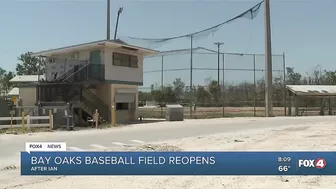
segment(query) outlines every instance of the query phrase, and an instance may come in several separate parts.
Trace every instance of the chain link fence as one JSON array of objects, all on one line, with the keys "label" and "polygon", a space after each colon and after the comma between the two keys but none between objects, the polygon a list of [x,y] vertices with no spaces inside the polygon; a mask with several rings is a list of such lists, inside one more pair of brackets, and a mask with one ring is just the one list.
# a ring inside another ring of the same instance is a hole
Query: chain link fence
[{"label": "chain link fence", "polygon": [[[193,49],[191,62],[190,49],[186,49],[162,52],[158,55],[145,58],[144,63],[144,85],[139,90],[140,112],[148,117],[165,117],[165,104],[174,104],[179,103],[185,107],[185,118],[192,118],[234,117],[243,116],[265,116],[265,56],[261,54],[218,53],[209,49],[199,47]],[[273,103],[275,116],[282,116],[286,114],[285,87],[285,55],[272,55],[273,85]],[[151,105],[160,105],[162,108],[145,108]]]}]

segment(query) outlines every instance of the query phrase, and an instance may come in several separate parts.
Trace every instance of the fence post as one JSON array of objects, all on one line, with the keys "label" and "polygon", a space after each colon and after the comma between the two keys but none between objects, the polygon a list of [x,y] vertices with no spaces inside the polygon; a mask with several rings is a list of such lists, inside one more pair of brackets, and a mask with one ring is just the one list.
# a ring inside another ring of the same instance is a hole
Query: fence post
[{"label": "fence post", "polygon": [[11,134],[13,134],[13,114],[11,114],[10,126]]},{"label": "fence post", "polygon": [[116,121],[115,108],[116,107],[112,106],[111,112],[112,116],[111,114],[112,122],[112,126],[115,126],[116,125]]},{"label": "fence post", "polygon": [[70,121],[69,118],[69,111],[70,113],[69,107],[69,103],[67,103],[67,105],[64,111],[65,116],[66,120],[66,124],[67,122],[66,126],[66,130],[69,130]]},{"label": "fence post", "polygon": [[26,116],[27,122],[27,127],[30,128],[30,123],[31,119],[30,121],[30,115],[28,115]]},{"label": "fence post", "polygon": [[98,128],[99,118],[99,113],[97,108],[95,111],[94,118],[95,116],[95,122],[96,130]]},{"label": "fence post", "polygon": [[50,130],[54,129],[53,128],[53,121],[52,110],[49,110],[49,118]]},{"label": "fence post", "polygon": [[21,116],[22,114],[22,121],[21,119],[22,123],[22,131],[24,134],[25,130],[25,114],[23,110]]}]

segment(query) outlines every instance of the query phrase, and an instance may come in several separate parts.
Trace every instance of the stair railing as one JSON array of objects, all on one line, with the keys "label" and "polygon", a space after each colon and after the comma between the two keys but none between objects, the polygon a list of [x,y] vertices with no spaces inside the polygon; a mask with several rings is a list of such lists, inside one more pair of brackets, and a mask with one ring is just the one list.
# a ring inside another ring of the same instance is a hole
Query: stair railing
[{"label": "stair railing", "polygon": [[[85,101],[89,103],[94,109],[98,109],[100,113],[100,115],[106,119],[108,118],[111,113],[111,112],[108,105],[98,97],[94,94],[88,89],[85,87],[83,87],[83,94],[82,96],[84,100],[82,101]],[[85,92],[90,98],[90,100],[87,99],[84,95]]]},{"label": "stair railing", "polygon": [[73,81],[69,80],[70,78],[75,76],[77,74],[81,72],[86,68],[90,65],[89,64],[85,64],[85,65],[80,67],[78,70],[74,71],[75,67],[71,68],[73,69],[73,72],[68,76],[61,81],[63,82],[71,82]]},{"label": "stair railing", "polygon": [[109,108],[108,105],[104,104],[106,103],[98,97],[87,88],[85,87],[83,87],[83,92],[84,92],[89,95],[92,99],[103,106],[105,106],[105,108]]},{"label": "stair railing", "polygon": [[62,74],[54,80],[54,82],[58,82],[56,81],[62,82],[64,78],[67,78],[69,74],[70,76],[74,71],[74,67],[73,67],[67,71],[66,72]]}]

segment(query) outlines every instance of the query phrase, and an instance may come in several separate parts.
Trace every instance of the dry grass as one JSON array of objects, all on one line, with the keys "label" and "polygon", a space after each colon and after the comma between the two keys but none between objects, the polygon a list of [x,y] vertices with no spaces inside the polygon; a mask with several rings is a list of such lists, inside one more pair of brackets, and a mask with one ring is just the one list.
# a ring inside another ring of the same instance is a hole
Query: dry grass
[{"label": "dry grass", "polygon": [[0,129],[0,134],[13,134],[17,135],[30,133],[45,132],[51,132],[51,130],[50,129],[46,127],[47,128],[40,128],[42,127],[35,128],[31,127],[33,128],[24,128],[26,129],[18,128],[13,128],[13,130],[9,129]]},{"label": "dry grass", "polygon": [[[263,107],[255,107],[257,108],[249,107],[225,107],[224,110],[224,117],[252,117],[254,116],[261,117],[265,115],[265,108]],[[197,107],[196,110],[193,110],[192,115],[194,119],[195,119],[218,118],[223,117],[223,108],[221,107]],[[139,115],[141,115],[145,117],[146,118],[164,118],[166,114],[166,108],[153,108],[139,108]],[[274,107],[273,110],[275,116],[284,116],[284,108],[282,107]],[[190,118],[190,108],[188,107],[184,107],[184,114],[185,118]]]}]

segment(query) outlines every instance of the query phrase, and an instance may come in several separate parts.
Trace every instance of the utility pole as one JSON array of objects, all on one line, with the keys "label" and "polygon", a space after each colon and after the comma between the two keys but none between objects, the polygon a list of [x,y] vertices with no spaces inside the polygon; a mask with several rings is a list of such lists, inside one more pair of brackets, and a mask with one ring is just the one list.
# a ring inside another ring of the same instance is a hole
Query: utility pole
[{"label": "utility pole", "polygon": [[[217,85],[217,89],[218,87],[217,92],[217,98],[219,98],[220,88],[220,46],[224,44],[223,42],[218,42],[214,43],[217,47],[218,60],[218,64],[217,71],[218,72],[217,75],[217,83],[218,81]],[[224,80],[223,83],[224,85]]]},{"label": "utility pole", "polygon": [[107,28],[106,35],[106,39],[109,40],[110,40],[110,0],[107,0],[107,26],[106,30]]},{"label": "utility pole", "polygon": [[117,14],[116,26],[115,27],[114,39],[116,39],[117,35],[118,26],[120,14],[122,13],[123,9],[123,7],[120,7]]},{"label": "utility pole", "polygon": [[273,92],[272,87],[272,60],[271,39],[271,34],[270,13],[270,0],[265,0],[265,50],[265,81],[266,79],[265,86],[265,117],[272,117],[273,115],[273,103],[272,96]]},{"label": "utility pole", "polygon": [[[192,83],[193,85],[193,35],[190,35],[190,87],[189,91],[190,95],[190,105],[189,103],[190,109],[190,116],[192,120],[193,117],[193,111],[192,107],[194,102],[193,93],[192,93],[193,88]],[[196,104],[196,102],[194,106],[195,108]]]}]

